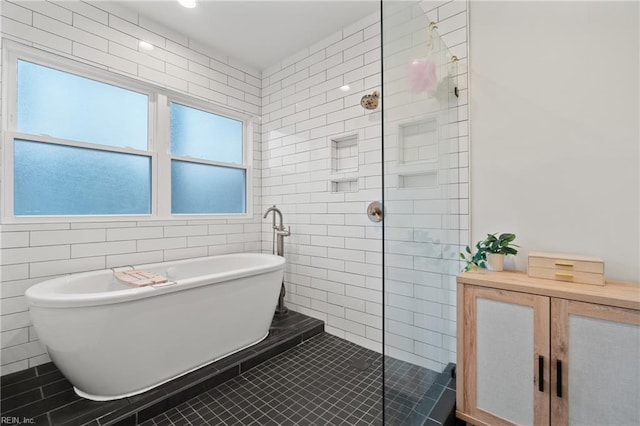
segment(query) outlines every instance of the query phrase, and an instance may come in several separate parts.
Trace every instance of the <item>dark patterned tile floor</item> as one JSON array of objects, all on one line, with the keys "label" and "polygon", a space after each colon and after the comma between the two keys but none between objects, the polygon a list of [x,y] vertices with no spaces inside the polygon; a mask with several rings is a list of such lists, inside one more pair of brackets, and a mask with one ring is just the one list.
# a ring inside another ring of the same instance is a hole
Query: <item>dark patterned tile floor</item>
[{"label": "dark patterned tile floor", "polygon": [[[130,426],[141,423],[146,426],[159,425],[239,425],[383,425],[382,399],[383,379],[382,355],[323,332],[323,322],[292,312],[286,319],[274,319],[269,338],[253,347],[170,382],[153,391],[133,397],[101,403],[76,397],[69,383],[52,363],[2,377],[0,381],[2,415],[30,418],[36,425],[95,426],[119,425]],[[440,374],[387,356],[384,360],[385,404],[384,425],[418,426],[440,424],[452,411],[455,398],[455,381],[450,374]],[[449,404],[439,410],[436,401],[441,394],[448,397]]]},{"label": "dark patterned tile floor", "polygon": [[387,425],[418,425],[422,426],[439,398],[442,391],[440,386],[435,386],[435,382],[439,376],[437,372],[422,367],[389,357],[385,357],[385,420]]},{"label": "dark patterned tile floor", "polygon": [[[382,355],[329,334],[323,333],[239,376],[201,394],[143,423],[143,426],[228,425],[248,426],[253,425],[310,425],[382,425]],[[435,372],[387,357],[385,368],[387,410],[386,408],[386,425],[422,425],[436,401],[427,395],[429,389],[439,375]]]}]

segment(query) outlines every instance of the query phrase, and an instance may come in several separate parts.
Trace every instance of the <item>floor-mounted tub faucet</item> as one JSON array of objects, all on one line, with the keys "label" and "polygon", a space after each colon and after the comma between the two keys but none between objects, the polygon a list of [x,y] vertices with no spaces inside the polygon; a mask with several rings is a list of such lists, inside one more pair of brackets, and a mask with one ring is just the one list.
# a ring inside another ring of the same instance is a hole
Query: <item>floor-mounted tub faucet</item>
[{"label": "floor-mounted tub faucet", "polygon": [[[274,232],[277,237],[277,255],[284,257],[284,237],[285,237],[290,235],[290,226],[288,230],[285,230],[283,223],[283,216],[280,210],[274,205],[274,206],[268,208],[263,217],[263,218],[267,218],[269,213],[273,212],[273,217],[272,228]],[[279,225],[276,225],[276,214],[278,215],[279,221]]]},{"label": "floor-mounted tub faucet", "polygon": [[[291,235],[289,226],[286,231],[283,224],[283,216],[281,211],[274,205],[268,208],[263,217],[266,219],[269,213],[273,213],[273,218],[272,227],[277,248],[275,251],[278,256],[284,257],[284,237]],[[286,314],[288,310],[284,305],[284,298],[286,293],[284,284],[284,280],[283,280],[277,307],[275,313],[281,316]],[[276,213],[279,218],[279,224],[276,226]]]}]

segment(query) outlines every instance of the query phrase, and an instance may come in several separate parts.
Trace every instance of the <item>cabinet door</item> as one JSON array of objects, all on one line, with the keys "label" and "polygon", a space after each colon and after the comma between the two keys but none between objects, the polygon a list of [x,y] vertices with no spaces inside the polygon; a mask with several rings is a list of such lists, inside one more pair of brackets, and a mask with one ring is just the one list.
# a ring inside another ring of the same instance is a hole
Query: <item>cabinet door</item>
[{"label": "cabinet door", "polygon": [[496,426],[501,425],[549,425],[549,315],[550,301],[549,297],[465,285],[462,289],[462,316],[462,336],[459,336],[462,353],[458,354],[458,369],[462,365],[462,377],[458,376],[458,392],[462,392],[458,401],[458,408],[464,419],[472,423]]},{"label": "cabinet door", "polygon": [[640,311],[552,298],[552,420],[552,425],[612,425],[623,426],[640,424]]}]

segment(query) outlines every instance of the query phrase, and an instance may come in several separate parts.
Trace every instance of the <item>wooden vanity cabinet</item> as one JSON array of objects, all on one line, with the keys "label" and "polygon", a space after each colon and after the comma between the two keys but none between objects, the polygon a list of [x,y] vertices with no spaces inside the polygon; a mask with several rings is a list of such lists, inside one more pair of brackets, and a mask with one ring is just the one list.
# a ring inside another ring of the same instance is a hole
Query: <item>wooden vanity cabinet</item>
[{"label": "wooden vanity cabinet", "polygon": [[457,417],[475,425],[640,425],[640,285],[632,283],[608,283],[604,287],[533,278],[519,272],[482,272],[461,273],[458,277],[457,368]]}]

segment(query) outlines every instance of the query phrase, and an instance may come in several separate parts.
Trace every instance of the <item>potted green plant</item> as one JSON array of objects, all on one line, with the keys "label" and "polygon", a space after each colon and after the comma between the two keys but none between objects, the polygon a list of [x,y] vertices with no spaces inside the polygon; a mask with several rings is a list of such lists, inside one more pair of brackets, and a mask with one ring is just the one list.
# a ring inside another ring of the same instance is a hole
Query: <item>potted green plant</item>
[{"label": "potted green plant", "polygon": [[481,245],[482,241],[478,241],[475,246],[475,253],[472,253],[471,248],[467,245],[464,252],[460,253],[461,259],[465,262],[465,266],[463,269],[464,272],[467,272],[481,268],[486,268],[486,259],[483,248]]},{"label": "potted green plant", "polygon": [[487,268],[492,271],[502,271],[505,257],[510,254],[514,255],[518,252],[516,248],[518,246],[512,243],[516,238],[515,234],[509,233],[503,233],[496,237],[497,233],[492,234],[488,234],[485,239],[477,242],[475,246],[475,253],[472,253],[470,246],[465,247],[465,252],[460,253],[460,257],[465,263],[463,270],[465,272],[481,268]]},{"label": "potted green plant", "polygon": [[516,237],[514,233],[503,233],[497,236],[497,232],[493,234],[488,234],[484,241],[480,243],[482,250],[485,254],[486,262],[489,270],[496,271],[503,271],[504,260],[507,255],[516,255],[518,251],[515,247],[520,247],[512,243]]}]

